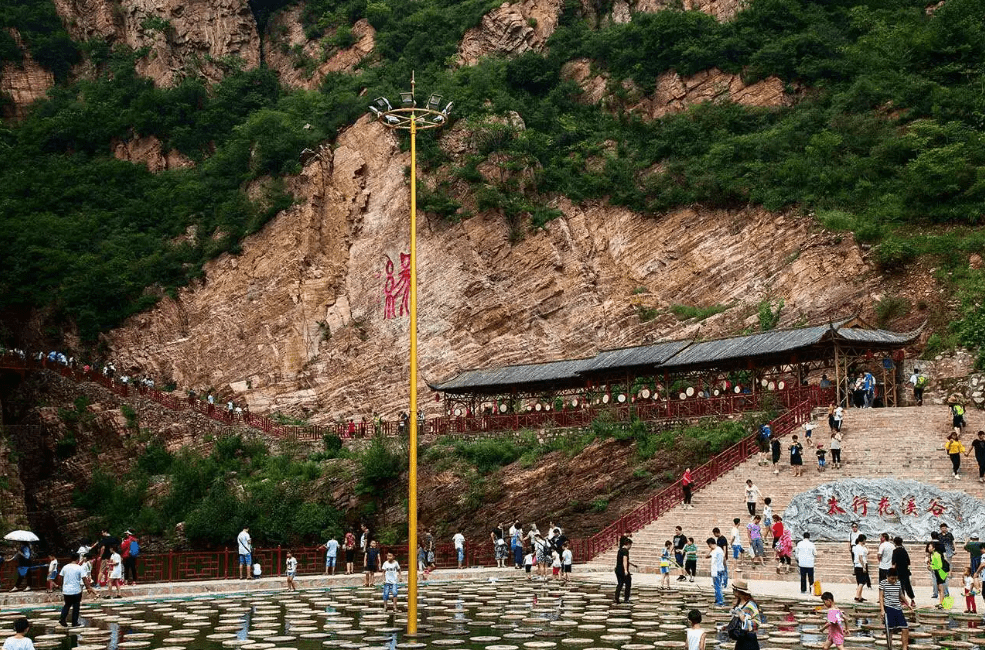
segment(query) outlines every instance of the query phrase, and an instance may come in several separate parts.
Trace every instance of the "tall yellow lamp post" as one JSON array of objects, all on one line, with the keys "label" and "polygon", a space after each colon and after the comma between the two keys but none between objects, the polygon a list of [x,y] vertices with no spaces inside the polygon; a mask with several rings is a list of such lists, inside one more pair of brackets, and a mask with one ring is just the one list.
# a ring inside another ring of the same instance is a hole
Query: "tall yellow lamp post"
[{"label": "tall yellow lamp post", "polygon": [[410,284],[409,288],[410,346],[409,460],[408,537],[408,613],[407,634],[416,634],[417,630],[417,459],[417,380],[418,370],[417,347],[417,257],[416,220],[416,134],[418,130],[439,128],[446,125],[452,105],[451,101],[441,110],[442,95],[432,94],[424,108],[417,107],[414,96],[415,82],[412,72],[410,93],[401,93],[401,106],[394,108],[386,98],[378,97],[370,108],[377,120],[387,128],[398,130],[409,130],[411,147],[410,204]]}]

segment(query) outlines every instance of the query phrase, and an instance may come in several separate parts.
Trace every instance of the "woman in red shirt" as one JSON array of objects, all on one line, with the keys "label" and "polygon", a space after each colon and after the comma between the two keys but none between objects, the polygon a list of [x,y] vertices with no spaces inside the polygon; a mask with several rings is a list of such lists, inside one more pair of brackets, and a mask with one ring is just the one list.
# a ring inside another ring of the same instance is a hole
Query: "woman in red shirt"
[{"label": "woman in red shirt", "polygon": [[690,468],[687,468],[684,473],[681,481],[684,498],[684,509],[694,509],[691,504],[692,494],[692,485],[693,481]]}]

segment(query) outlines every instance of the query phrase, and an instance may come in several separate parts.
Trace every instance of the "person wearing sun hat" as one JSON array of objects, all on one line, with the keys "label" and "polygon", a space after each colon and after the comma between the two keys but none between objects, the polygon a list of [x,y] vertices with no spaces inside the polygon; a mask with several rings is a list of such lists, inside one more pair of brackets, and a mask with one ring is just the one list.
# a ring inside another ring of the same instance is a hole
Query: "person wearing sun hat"
[{"label": "person wearing sun hat", "polygon": [[733,581],[732,588],[736,599],[731,615],[741,617],[743,632],[736,641],[735,650],[759,650],[757,632],[761,617],[760,610],[749,589],[747,580],[739,579]]}]

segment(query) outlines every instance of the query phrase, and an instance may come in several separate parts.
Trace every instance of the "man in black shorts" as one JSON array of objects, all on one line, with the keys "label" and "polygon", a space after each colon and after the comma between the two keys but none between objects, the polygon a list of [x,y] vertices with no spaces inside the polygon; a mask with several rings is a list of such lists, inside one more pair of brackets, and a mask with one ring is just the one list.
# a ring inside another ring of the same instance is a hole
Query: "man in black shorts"
[{"label": "man in black shorts", "polygon": [[892,633],[897,630],[900,634],[902,650],[908,650],[908,624],[902,608],[904,605],[913,609],[912,602],[908,601],[899,583],[896,569],[889,569],[886,580],[879,582],[879,599],[880,611],[887,633],[887,641],[888,647],[892,647]]}]

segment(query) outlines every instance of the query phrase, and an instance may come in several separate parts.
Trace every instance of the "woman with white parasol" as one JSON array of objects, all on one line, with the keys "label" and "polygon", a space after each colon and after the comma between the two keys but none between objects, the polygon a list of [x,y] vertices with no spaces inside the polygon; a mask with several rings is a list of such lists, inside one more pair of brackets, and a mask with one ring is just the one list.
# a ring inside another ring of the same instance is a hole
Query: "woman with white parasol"
[{"label": "woman with white parasol", "polygon": [[31,576],[30,571],[32,567],[33,550],[31,548],[30,543],[39,541],[39,538],[33,533],[29,531],[19,530],[15,530],[4,536],[5,540],[17,542],[21,545],[17,552],[9,559],[12,561],[16,559],[18,564],[17,572],[18,574],[17,581],[11,591],[19,591],[25,582],[24,591],[31,591]]}]

